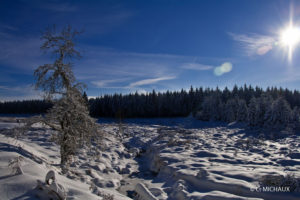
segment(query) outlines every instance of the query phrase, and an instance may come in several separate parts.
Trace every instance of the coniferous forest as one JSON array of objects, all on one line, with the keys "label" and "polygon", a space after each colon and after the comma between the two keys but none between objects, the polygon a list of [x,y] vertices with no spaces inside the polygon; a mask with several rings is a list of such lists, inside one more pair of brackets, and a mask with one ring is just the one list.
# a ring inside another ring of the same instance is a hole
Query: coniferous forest
[{"label": "coniferous forest", "polygon": [[[142,117],[148,118],[157,117],[184,117],[191,114],[200,120],[209,121],[220,121],[231,122],[235,121],[246,122],[252,126],[284,126],[291,125],[298,128],[299,118],[300,96],[299,91],[273,87],[265,89],[245,85],[242,87],[234,86],[231,90],[226,87],[222,90],[218,88],[213,89],[209,88],[195,88],[191,87],[188,92],[187,90],[176,91],[158,92],[154,91],[144,94],[139,93],[106,95],[88,100],[90,114],[94,117],[129,118]],[[0,113],[5,114],[39,114],[44,113],[53,105],[45,100],[26,100],[22,101],[0,102]],[[86,93],[84,95],[87,101]]]},{"label": "coniferous forest", "polygon": [[44,100],[20,100],[16,101],[10,101],[0,102],[0,113],[3,114],[39,114],[46,113],[47,110],[52,107],[52,103],[48,101]]}]

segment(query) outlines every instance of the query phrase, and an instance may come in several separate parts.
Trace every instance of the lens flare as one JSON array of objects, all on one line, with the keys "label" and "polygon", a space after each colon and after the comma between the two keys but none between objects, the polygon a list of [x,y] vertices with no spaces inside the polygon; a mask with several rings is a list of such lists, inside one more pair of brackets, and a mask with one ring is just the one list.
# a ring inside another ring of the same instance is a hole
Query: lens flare
[{"label": "lens flare", "polygon": [[231,63],[230,62],[226,62],[224,63],[220,66],[219,66],[214,69],[214,73],[216,76],[220,76],[231,71],[233,67]]}]

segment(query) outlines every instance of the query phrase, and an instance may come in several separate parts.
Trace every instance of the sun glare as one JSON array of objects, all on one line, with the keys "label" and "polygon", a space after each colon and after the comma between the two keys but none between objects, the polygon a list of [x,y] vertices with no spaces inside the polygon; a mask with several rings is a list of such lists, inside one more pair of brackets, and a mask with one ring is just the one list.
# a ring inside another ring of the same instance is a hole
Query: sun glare
[{"label": "sun glare", "polygon": [[292,58],[293,49],[300,43],[300,28],[298,27],[293,26],[293,25],[294,24],[290,23],[289,27],[288,27],[281,32],[281,37],[280,39],[281,43],[283,46],[288,48],[288,55],[290,61]]},{"label": "sun glare", "polygon": [[281,40],[283,44],[284,45],[289,47],[293,47],[299,43],[300,41],[300,30],[299,28],[291,27],[293,26],[289,27],[285,30],[283,31],[281,36]]}]

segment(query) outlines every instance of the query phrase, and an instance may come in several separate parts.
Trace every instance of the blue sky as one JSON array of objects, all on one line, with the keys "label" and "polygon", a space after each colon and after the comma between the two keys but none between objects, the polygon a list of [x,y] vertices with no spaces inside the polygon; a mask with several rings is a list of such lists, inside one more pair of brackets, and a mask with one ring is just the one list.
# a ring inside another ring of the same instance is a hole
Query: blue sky
[{"label": "blue sky", "polygon": [[90,0],[82,1],[60,1],[0,0],[0,100],[28,99],[39,98],[39,92],[35,91],[32,86],[34,82],[33,71],[40,65],[53,62],[50,56],[44,55],[39,48],[41,44],[40,36],[42,31],[50,25],[56,24],[59,29],[67,23],[78,29],[84,29],[84,33],[78,37],[77,44],[78,49],[82,52],[83,58],[79,60],[74,60],[74,71],[78,80],[87,84],[88,88],[87,92],[88,96],[96,96],[112,93],[146,92],[154,89],[159,91],[187,89],[192,85],[196,87],[221,87],[248,84],[264,87],[271,86],[286,87],[292,89],[300,89],[300,45],[294,45],[292,58],[289,58],[287,47],[280,43],[281,33],[293,18],[294,27],[300,27],[300,1],[277,0],[228,0],[176,1],[178,0],[120,1],[111,0],[103,1]]}]

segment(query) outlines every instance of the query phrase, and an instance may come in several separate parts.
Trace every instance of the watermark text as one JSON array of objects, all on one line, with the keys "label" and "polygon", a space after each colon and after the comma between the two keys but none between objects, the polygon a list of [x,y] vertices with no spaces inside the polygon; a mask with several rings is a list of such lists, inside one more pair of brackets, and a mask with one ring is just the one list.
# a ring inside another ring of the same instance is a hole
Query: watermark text
[{"label": "watermark text", "polygon": [[290,187],[286,187],[270,186],[264,186],[262,187],[254,187],[250,188],[250,191],[255,192],[290,192]]}]

